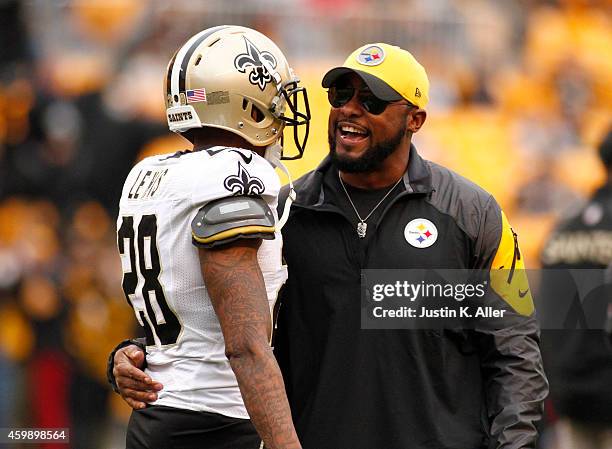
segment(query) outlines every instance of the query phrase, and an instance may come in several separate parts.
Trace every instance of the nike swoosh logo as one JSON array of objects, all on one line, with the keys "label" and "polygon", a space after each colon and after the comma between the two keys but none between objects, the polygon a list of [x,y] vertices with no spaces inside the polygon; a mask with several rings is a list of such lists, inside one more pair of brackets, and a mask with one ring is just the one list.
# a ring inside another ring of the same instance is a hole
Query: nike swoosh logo
[{"label": "nike swoosh logo", "polygon": [[518,292],[518,294],[520,298],[524,298],[527,294],[529,291],[529,289],[528,289],[523,292],[519,289]]},{"label": "nike swoosh logo", "polygon": [[238,154],[239,154],[244,161],[244,162],[248,164],[249,163],[252,161],[253,155],[251,154],[247,157],[246,155],[239,151],[235,150],[229,150]]}]

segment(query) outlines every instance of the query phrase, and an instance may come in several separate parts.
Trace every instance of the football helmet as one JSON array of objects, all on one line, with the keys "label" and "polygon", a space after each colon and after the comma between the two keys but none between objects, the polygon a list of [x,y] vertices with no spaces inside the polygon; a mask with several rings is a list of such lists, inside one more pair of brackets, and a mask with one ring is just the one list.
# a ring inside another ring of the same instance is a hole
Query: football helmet
[{"label": "football helmet", "polygon": [[168,125],[171,131],[182,133],[194,128],[209,127],[221,128],[239,135],[253,145],[265,147],[281,142],[284,126],[289,125],[294,128],[294,139],[299,154],[293,157],[280,157],[284,159],[296,159],[301,157],[308,137],[310,118],[308,98],[305,88],[298,86],[300,81],[295,75],[282,52],[269,38],[254,30],[239,26],[217,26],[200,32],[192,37],[178,49],[168,65],[165,86]]}]

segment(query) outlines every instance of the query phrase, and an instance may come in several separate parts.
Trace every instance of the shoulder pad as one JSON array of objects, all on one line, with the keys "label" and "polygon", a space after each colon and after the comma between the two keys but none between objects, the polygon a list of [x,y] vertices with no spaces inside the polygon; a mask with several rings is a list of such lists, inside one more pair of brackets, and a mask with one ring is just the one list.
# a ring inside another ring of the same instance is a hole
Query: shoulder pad
[{"label": "shoulder pad", "polygon": [[198,246],[212,247],[231,242],[240,238],[253,238],[274,239],[275,225],[274,216],[269,206],[261,197],[249,196],[232,196],[209,202],[198,211],[191,224],[193,243]]}]

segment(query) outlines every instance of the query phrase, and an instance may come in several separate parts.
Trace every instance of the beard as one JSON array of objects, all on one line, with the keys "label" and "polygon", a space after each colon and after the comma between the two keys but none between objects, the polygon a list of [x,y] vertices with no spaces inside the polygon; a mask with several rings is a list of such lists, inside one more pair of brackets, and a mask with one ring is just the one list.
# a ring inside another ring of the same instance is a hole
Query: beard
[{"label": "beard", "polygon": [[359,158],[354,158],[337,155],[336,146],[335,132],[328,136],[328,140],[331,160],[338,170],[347,173],[367,173],[376,171],[381,167],[386,158],[392,154],[398,149],[402,139],[406,133],[407,128],[405,123],[392,138],[367,148]]}]

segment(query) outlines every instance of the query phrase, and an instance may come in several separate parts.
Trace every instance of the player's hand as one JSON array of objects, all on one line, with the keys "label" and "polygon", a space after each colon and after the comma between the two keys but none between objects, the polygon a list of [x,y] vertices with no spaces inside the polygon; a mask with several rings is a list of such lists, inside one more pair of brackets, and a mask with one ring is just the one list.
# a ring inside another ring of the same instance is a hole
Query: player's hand
[{"label": "player's hand", "polygon": [[140,369],[143,365],[145,357],[144,351],[135,345],[132,345],[119,349],[115,354],[113,364],[113,372],[120,395],[133,409],[141,409],[145,407],[146,403],[153,402],[158,398],[157,392],[163,388],[162,384],[153,380]]}]

